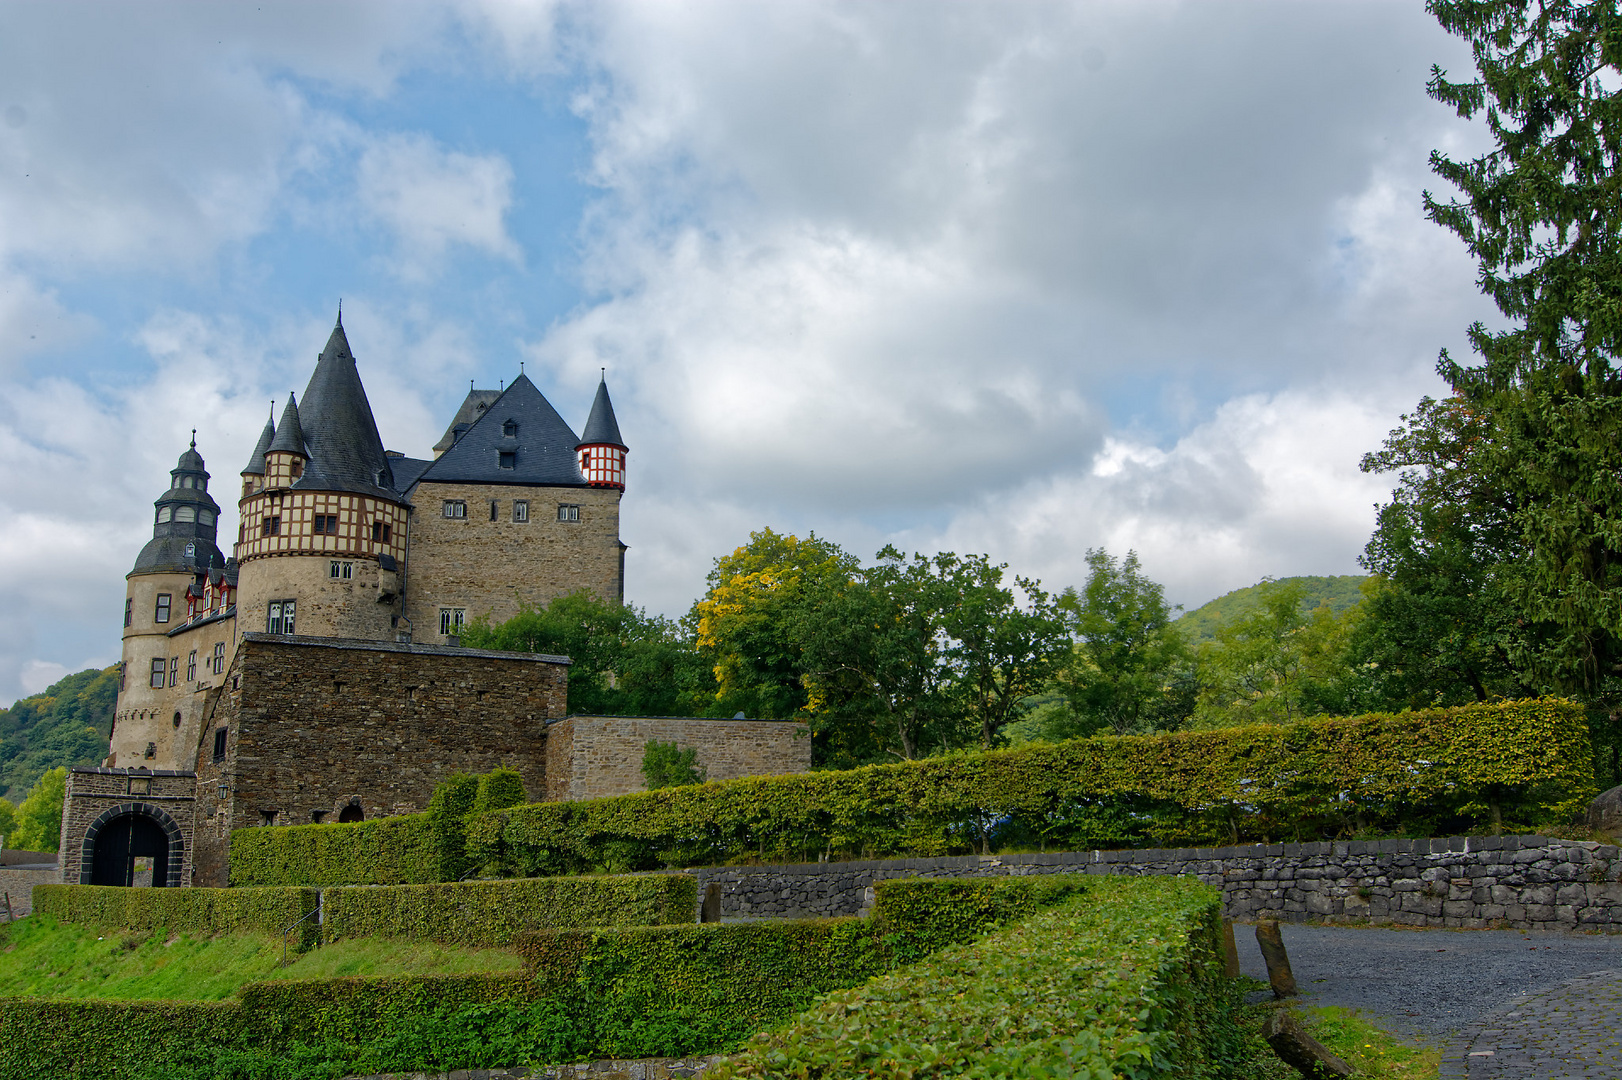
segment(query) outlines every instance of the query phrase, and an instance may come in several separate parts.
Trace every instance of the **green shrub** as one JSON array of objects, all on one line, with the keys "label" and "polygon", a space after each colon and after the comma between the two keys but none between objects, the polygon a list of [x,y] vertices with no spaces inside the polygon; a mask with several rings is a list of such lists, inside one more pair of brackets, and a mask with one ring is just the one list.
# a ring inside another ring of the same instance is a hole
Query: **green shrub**
[{"label": "green shrub", "polygon": [[526,795],[521,774],[511,768],[500,767],[478,777],[476,798],[472,812],[481,814],[504,809],[524,803]]},{"label": "green shrub", "polygon": [[243,829],[232,832],[230,852],[230,879],[232,886],[308,885],[318,887],[347,885],[432,883],[441,880],[441,855],[427,814],[412,814],[352,824],[329,824]]},{"label": "green shrub", "polygon": [[305,949],[319,939],[320,926],[315,918],[305,918],[317,909],[317,894],[314,889],[291,887],[224,889],[192,888],[139,889],[103,886],[43,884],[35,887],[33,895],[34,912],[59,922],[138,931],[166,930],[198,936],[250,932],[280,936],[297,922],[298,934],[290,941]]},{"label": "green shrub", "polygon": [[335,888],[324,891],[323,934],[327,941],[366,936],[406,937],[477,946],[506,944],[520,932],[546,927],[571,927],[656,925],[692,921],[697,903],[695,878],[685,874],[624,877],[575,877],[383,887]]},{"label": "green shrub", "polygon": [[[1582,709],[1568,700],[1536,700],[1155,736],[1096,738],[840,771],[748,778],[585,801],[523,805],[467,819],[467,859],[486,873],[523,877],[762,860],[807,861],[818,856],[936,855],[1009,846],[1054,848],[1181,846],[1398,834],[1451,835],[1502,827],[1531,829],[1570,822],[1592,796],[1592,753]],[[316,829],[347,838],[317,852],[300,836],[311,827],[238,830],[232,837],[232,881],[243,884],[338,884],[427,880],[402,876],[414,863],[396,849],[426,845],[421,817]]]},{"label": "green shrub", "polygon": [[1241,1042],[1222,972],[1219,895],[1191,878],[1094,878],[1086,896],[969,944],[955,946],[917,964],[879,977],[856,989],[833,993],[782,1029],[758,1036],[745,1051],[722,1062],[708,1076],[721,1080],[761,1077],[855,1076],[889,1078],[1022,1076],[1216,1078]]},{"label": "green shrub", "polygon": [[696,766],[697,748],[680,749],[675,742],[663,742],[650,739],[645,745],[641,769],[647,790],[702,783],[707,779],[707,771]]},{"label": "green shrub", "polygon": [[476,806],[480,778],[457,771],[438,784],[430,798],[427,813],[427,825],[431,835],[437,867],[434,879],[442,881],[459,881],[468,870],[465,852],[465,818]]}]

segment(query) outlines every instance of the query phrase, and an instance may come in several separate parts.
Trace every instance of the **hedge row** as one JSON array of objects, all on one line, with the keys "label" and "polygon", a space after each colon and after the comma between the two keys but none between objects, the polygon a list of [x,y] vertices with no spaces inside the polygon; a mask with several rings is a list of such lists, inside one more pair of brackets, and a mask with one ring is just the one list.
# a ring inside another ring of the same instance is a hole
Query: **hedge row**
[{"label": "hedge row", "polygon": [[224,933],[256,932],[279,936],[297,922],[299,948],[309,947],[319,939],[319,926],[315,918],[304,919],[317,908],[317,892],[310,888],[282,887],[231,889],[178,888],[136,889],[106,886],[45,884],[34,887],[33,912],[62,922],[141,931],[161,929],[203,937]]},{"label": "hedge row", "polygon": [[783,1022],[825,990],[854,986],[942,940],[964,941],[1084,890],[1117,888],[1104,878],[1047,878],[938,882],[885,882],[877,887],[875,918],[559,932],[521,937],[517,944],[533,965],[530,973],[250,983],[225,1003],[166,1003],[0,999],[0,1076],[129,1077],[310,1077],[649,1056],[682,1056],[726,1050],[763,1026]]},{"label": "hedge row", "polygon": [[895,1080],[950,1076],[989,1077],[1021,1076],[1214,1078],[1232,1075],[1229,1064],[1241,1054],[1243,1036],[1233,1023],[1231,991],[1222,976],[1219,895],[1193,879],[1093,878],[1087,899],[1044,912],[972,944],[956,946],[910,967],[876,978],[860,988],[834,993],[781,1030],[764,1034],[706,1075],[718,1080],[770,1077],[857,1076]]},{"label": "hedge row", "polygon": [[697,904],[696,879],[686,874],[607,877],[592,876],[376,887],[343,887],[324,890],[323,935],[326,941],[365,936],[406,937],[469,945],[503,945],[511,941],[515,934],[540,927],[654,926],[693,920]]},{"label": "hedge row", "polygon": [[[533,804],[467,818],[465,858],[488,876],[524,877],[757,861],[943,854],[1011,848],[1069,849],[1204,845],[1398,834],[1431,836],[1540,827],[1572,821],[1593,794],[1592,750],[1581,706],[1563,699],[1536,700],[1146,737],[1104,737],[841,771],[749,778],[577,802]],[[232,834],[232,882],[241,885],[395,883],[406,866],[396,850],[406,843],[429,845],[426,817],[361,824],[242,830]]]}]

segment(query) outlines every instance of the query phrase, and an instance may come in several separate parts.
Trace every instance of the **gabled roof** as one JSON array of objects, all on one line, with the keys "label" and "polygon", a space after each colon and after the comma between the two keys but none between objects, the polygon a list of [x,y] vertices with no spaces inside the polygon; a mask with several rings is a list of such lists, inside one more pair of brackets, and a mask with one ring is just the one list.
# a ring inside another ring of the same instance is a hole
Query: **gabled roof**
[{"label": "gabled roof", "polygon": [[300,416],[312,466],[293,487],[301,489],[350,491],[396,498],[390,466],[341,321],[341,314],[307,387]]},{"label": "gabled roof", "polygon": [[493,403],[501,397],[503,391],[478,390],[470,388],[470,390],[441,439],[431,448],[437,456],[455,444],[460,435],[465,433]]},{"label": "gabled roof", "polygon": [[[579,442],[574,432],[527,377],[521,374],[473,423],[463,436],[422,473],[419,482],[584,486],[574,451]],[[513,453],[512,468],[501,468],[502,453]],[[503,434],[509,422],[517,428],[513,436]]]},{"label": "gabled roof", "polygon": [[579,446],[608,444],[625,449],[604,378],[600,382]]},{"label": "gabled roof", "polygon": [[281,421],[266,452],[285,452],[308,456],[297,402],[294,394],[290,392]]},{"label": "gabled roof", "polygon": [[272,414],[268,419],[248,464],[242,471],[240,475],[264,475],[265,469],[265,455],[274,440],[275,434],[273,407],[272,401]]}]

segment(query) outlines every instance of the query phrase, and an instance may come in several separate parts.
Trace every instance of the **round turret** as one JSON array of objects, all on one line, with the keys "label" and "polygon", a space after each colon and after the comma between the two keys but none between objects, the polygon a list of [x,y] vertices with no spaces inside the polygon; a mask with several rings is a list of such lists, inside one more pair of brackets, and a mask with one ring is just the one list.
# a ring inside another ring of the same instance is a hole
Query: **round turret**
[{"label": "round turret", "polygon": [[624,490],[627,448],[622,440],[604,378],[599,385],[585,429],[576,447],[578,465],[583,479],[591,486]]}]

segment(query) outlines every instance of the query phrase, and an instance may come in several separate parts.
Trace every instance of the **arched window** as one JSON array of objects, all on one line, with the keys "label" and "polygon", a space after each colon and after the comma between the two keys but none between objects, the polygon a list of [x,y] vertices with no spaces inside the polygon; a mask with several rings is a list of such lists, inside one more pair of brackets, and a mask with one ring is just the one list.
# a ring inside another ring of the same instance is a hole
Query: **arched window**
[{"label": "arched window", "polygon": [[352,803],[344,807],[339,816],[339,823],[352,823],[359,822],[364,820],[364,813],[361,807],[357,804]]}]

